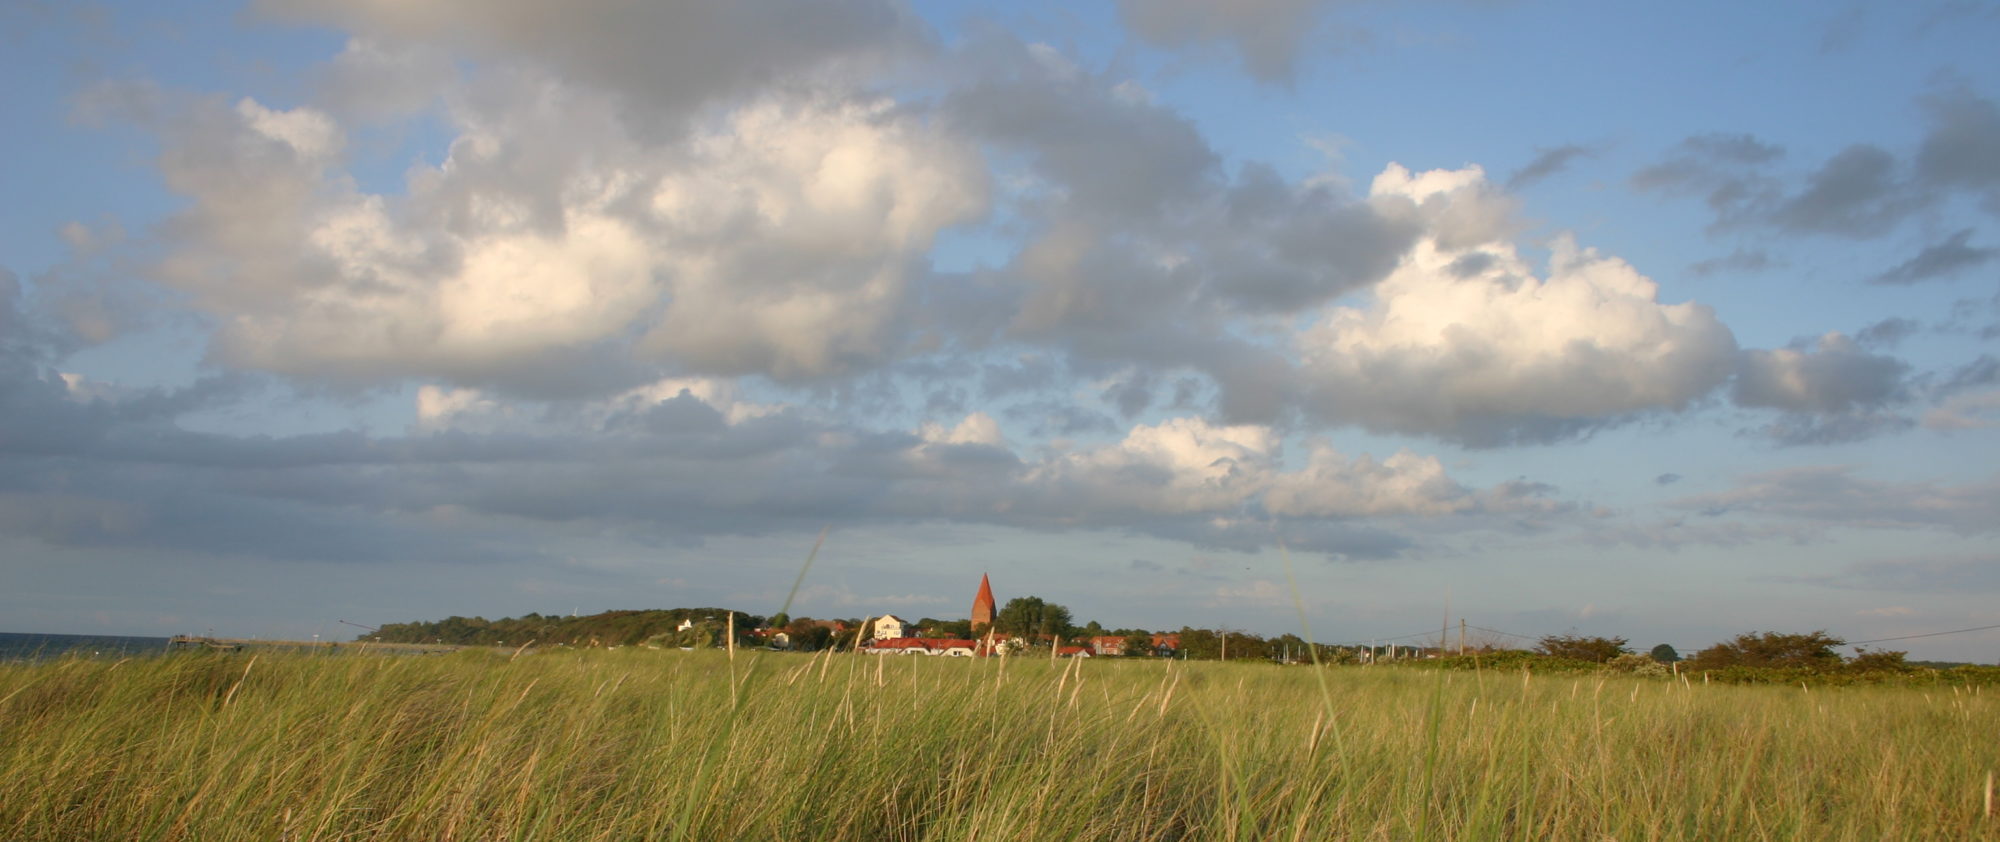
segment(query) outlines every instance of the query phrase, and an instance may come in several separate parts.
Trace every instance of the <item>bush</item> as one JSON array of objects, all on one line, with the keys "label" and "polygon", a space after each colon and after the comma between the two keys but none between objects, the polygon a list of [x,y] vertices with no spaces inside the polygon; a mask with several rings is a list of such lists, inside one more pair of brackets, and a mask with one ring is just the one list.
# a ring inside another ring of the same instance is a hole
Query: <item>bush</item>
[{"label": "bush", "polygon": [[1550,635],[1540,639],[1536,648],[1541,653],[1554,657],[1598,663],[1604,663],[1627,652],[1628,639],[1622,638],[1590,637],[1571,635]]},{"label": "bush", "polygon": [[1834,648],[1843,644],[1843,640],[1821,630],[1804,634],[1784,634],[1775,632],[1747,633],[1700,651],[1688,662],[1691,668],[1699,670],[1713,670],[1736,666],[1758,668],[1796,668],[1814,670],[1837,668],[1843,661]]},{"label": "bush", "polygon": [[1669,668],[1651,656],[1633,653],[1627,653],[1616,656],[1605,663],[1610,670],[1644,676],[1666,676],[1670,674]]},{"label": "bush", "polygon": [[1523,650],[1496,650],[1475,654],[1382,663],[1421,668],[1456,670],[1481,670],[1514,671],[1525,670],[1537,673],[1561,673],[1588,672],[1601,669],[1601,665],[1593,662],[1569,658],[1564,658]]},{"label": "bush", "polygon": [[1847,669],[1854,672],[1908,672],[1914,668],[1906,662],[1907,653],[1903,651],[1857,649],[1857,655],[1846,663]]}]

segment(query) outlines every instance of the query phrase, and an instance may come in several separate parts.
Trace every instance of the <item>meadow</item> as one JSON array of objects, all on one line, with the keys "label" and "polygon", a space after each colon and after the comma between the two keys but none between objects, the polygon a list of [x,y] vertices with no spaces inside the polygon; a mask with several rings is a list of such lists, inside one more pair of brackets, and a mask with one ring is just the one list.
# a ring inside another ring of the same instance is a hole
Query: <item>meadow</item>
[{"label": "meadow", "polygon": [[0,665],[0,838],[15,840],[1306,840],[2000,839],[1991,774],[2000,764],[2000,702],[1987,687],[1737,686],[1635,676],[1126,660],[971,659],[751,652],[617,650],[510,652],[478,649],[441,656],[201,653],[121,660],[72,658]]}]

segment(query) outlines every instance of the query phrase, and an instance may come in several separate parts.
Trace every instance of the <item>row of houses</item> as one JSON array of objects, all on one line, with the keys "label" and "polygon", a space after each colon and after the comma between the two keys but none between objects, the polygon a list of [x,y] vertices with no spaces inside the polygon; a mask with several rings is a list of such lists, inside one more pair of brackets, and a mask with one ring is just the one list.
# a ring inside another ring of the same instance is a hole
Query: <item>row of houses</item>
[{"label": "row of houses", "polygon": [[862,651],[872,654],[924,655],[951,657],[970,657],[986,655],[984,642],[962,639],[905,637],[907,638],[877,639],[866,642],[862,647]]},{"label": "row of houses", "polygon": [[[917,627],[911,622],[891,614],[874,619],[874,637],[862,645],[861,650],[872,654],[925,655],[956,657],[985,656],[991,654],[987,647],[1001,645],[1012,639],[1010,635],[996,634],[983,641],[947,638],[929,638],[913,636]],[[1127,637],[1107,635],[1086,638],[1075,644],[1057,647],[1057,657],[1123,656],[1127,654]],[[1150,635],[1150,654],[1157,656],[1171,656],[1180,648],[1179,634],[1160,633]]]}]

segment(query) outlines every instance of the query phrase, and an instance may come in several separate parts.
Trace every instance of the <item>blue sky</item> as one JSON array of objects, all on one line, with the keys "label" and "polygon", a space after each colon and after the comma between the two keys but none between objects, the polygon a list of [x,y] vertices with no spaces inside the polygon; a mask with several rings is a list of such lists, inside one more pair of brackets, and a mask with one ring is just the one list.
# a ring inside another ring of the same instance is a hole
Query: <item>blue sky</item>
[{"label": "blue sky", "polygon": [[[1004,597],[1035,593],[1109,626],[1294,631],[1281,540],[1319,638],[1348,641],[1407,634],[1451,617],[1525,636],[1572,632],[1697,648],[1748,630],[1819,630],[1866,641],[1995,624],[2000,307],[2000,68],[1989,59],[2000,12],[1982,3],[1623,5],[1511,2],[787,3],[686,6],[535,2],[51,4],[0,4],[9,130],[0,141],[0,528],[0,627],[48,632],[336,635],[358,622],[710,604],[774,612],[820,528],[832,529],[793,614],[964,616],[981,571]],[[1998,631],[1899,641],[1917,657],[1994,661]]]}]

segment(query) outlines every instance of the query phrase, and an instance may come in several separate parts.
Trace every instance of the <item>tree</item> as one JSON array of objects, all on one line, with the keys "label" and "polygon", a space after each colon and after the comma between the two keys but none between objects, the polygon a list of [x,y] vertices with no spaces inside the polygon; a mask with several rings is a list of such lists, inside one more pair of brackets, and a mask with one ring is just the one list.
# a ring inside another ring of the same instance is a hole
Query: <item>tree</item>
[{"label": "tree", "polygon": [[1904,672],[1912,669],[1906,660],[1907,653],[1903,651],[1889,650],[1876,650],[1872,651],[1857,647],[1857,654],[1847,662],[1847,669],[1857,672]]},{"label": "tree", "polygon": [[1260,636],[1242,631],[1224,630],[1228,660],[1271,660],[1275,653],[1271,642]]},{"label": "tree", "polygon": [[919,621],[919,627],[925,631],[923,636],[965,639],[972,637],[972,625],[970,620],[936,620],[927,618]]},{"label": "tree", "polygon": [[1152,655],[1152,636],[1144,632],[1132,632],[1125,635],[1123,639],[1123,655],[1127,657],[1139,657]]},{"label": "tree", "polygon": [[1069,628],[1071,621],[1070,610],[1063,606],[1046,602],[1038,597],[1028,596],[1010,599],[1007,603],[995,616],[993,627],[999,632],[1032,638],[1062,634]]},{"label": "tree", "polygon": [[1599,663],[1603,663],[1627,652],[1628,639],[1574,635],[1550,635],[1539,639],[1536,650],[1543,654],[1555,657]]},{"label": "tree", "polygon": [[1312,655],[1305,641],[1297,635],[1286,633],[1271,639],[1267,647],[1270,656],[1275,659],[1288,659],[1292,662],[1307,662],[1311,660]]},{"label": "tree", "polygon": [[1221,649],[1221,638],[1214,630],[1183,627],[1179,633],[1180,646],[1179,651],[1186,659],[1216,659],[1220,657]]},{"label": "tree", "polygon": [[1798,667],[1819,669],[1841,665],[1841,658],[1834,648],[1845,642],[1821,630],[1804,634],[1786,634],[1768,631],[1742,634],[1729,641],[1701,650],[1689,662],[1694,669],[1715,669],[1733,666],[1760,667]]},{"label": "tree", "polygon": [[1669,664],[1680,661],[1681,658],[1675,648],[1669,644],[1662,643],[1653,647],[1649,654],[1654,661],[1661,663]]},{"label": "tree", "polygon": [[789,622],[783,629],[789,640],[790,648],[796,651],[817,651],[825,648],[832,642],[833,634],[831,629],[808,618],[802,618]]}]

